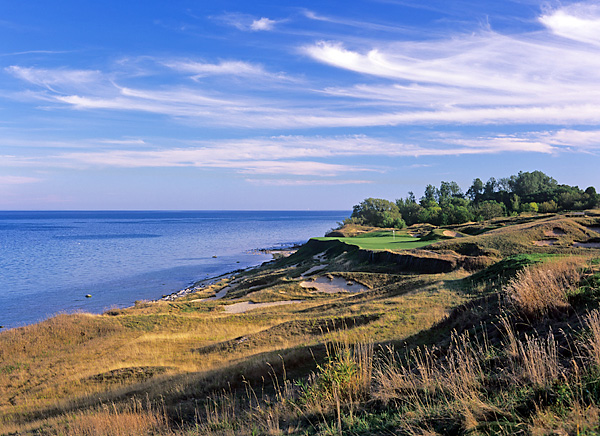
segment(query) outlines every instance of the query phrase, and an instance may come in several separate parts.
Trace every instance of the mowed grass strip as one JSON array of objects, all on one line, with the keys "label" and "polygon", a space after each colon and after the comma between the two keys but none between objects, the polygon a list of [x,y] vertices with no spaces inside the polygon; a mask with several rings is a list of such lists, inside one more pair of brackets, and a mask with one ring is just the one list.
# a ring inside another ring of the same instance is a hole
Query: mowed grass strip
[{"label": "mowed grass strip", "polygon": [[313,239],[321,241],[327,241],[338,240],[345,243],[358,246],[362,249],[371,250],[402,250],[420,248],[431,244],[437,240],[431,239],[426,240],[408,235],[405,231],[378,231],[352,237],[322,237]]}]

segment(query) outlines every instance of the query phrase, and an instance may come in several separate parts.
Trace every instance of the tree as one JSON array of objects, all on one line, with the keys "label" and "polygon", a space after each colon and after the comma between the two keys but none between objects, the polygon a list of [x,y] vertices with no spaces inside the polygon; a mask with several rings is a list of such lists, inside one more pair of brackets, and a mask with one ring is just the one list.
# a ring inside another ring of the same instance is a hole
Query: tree
[{"label": "tree", "polygon": [[455,181],[449,182],[442,181],[439,190],[436,191],[437,197],[437,201],[440,206],[451,201],[451,199],[456,198],[463,198],[464,196],[460,187]]},{"label": "tree", "polygon": [[478,202],[481,195],[483,191],[484,186],[482,180],[478,178],[475,178],[471,186],[467,191],[466,195],[474,202]]},{"label": "tree", "polygon": [[492,199],[495,192],[496,192],[497,186],[497,182],[495,178],[491,177],[486,183],[484,187],[484,195],[486,199]]},{"label": "tree", "polygon": [[509,177],[505,177],[498,180],[497,184],[500,191],[511,192],[513,192],[516,178],[517,177],[513,175]]},{"label": "tree", "polygon": [[407,225],[411,225],[419,222],[419,215],[423,207],[417,203],[413,193],[409,191],[409,196],[405,199],[400,199],[396,200],[396,204],[398,207],[400,214]]},{"label": "tree", "polygon": [[528,196],[534,194],[547,192],[556,190],[557,182],[556,180],[540,171],[526,172],[520,171],[514,182],[513,191],[521,197]]},{"label": "tree", "polygon": [[438,197],[438,193],[437,190],[434,185],[428,184],[425,189],[424,195],[421,199],[421,205],[427,208],[427,204],[437,203],[436,198]]},{"label": "tree", "polygon": [[490,219],[496,217],[500,217],[505,215],[505,205],[492,200],[488,200],[481,203],[477,208],[477,212],[481,219],[485,220]]},{"label": "tree", "polygon": [[600,196],[596,191],[595,187],[590,186],[584,191],[586,198],[586,207],[589,208],[595,208],[599,206],[600,204]]},{"label": "tree", "polygon": [[390,227],[401,228],[405,226],[405,224],[399,211],[398,206],[394,203],[384,199],[371,198],[367,198],[359,204],[354,206],[351,218],[355,218],[361,220],[362,224],[377,227]]}]

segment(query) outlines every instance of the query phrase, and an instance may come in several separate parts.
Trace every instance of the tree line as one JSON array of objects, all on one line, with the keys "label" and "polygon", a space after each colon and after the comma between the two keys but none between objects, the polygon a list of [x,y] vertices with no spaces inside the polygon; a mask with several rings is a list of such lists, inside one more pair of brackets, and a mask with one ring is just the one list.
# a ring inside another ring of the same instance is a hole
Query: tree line
[{"label": "tree line", "polygon": [[564,211],[591,209],[600,206],[600,196],[592,186],[582,190],[578,187],[560,184],[553,178],[540,171],[522,172],[515,175],[497,180],[492,177],[485,183],[477,177],[465,193],[455,181],[449,182],[442,181],[439,188],[430,184],[426,186],[423,196],[418,201],[413,192],[409,192],[407,197],[394,202],[383,199],[369,198],[354,206],[351,217],[345,220],[343,224],[358,224],[378,227],[399,228],[418,223],[428,223],[438,226],[485,220],[497,217],[517,215],[522,212],[550,213]]}]

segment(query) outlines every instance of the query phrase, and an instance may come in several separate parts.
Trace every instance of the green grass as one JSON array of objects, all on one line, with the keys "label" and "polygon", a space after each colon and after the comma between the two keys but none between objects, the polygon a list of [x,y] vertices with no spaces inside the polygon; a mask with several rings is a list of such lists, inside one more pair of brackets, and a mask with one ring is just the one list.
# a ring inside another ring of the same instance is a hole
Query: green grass
[{"label": "green grass", "polygon": [[407,235],[405,232],[399,231],[394,235],[392,231],[380,231],[376,232],[372,232],[354,237],[323,237],[314,239],[321,241],[332,241],[337,240],[351,245],[355,245],[363,249],[372,250],[400,250],[420,248],[424,246],[432,244],[437,239],[430,239],[426,240]]}]

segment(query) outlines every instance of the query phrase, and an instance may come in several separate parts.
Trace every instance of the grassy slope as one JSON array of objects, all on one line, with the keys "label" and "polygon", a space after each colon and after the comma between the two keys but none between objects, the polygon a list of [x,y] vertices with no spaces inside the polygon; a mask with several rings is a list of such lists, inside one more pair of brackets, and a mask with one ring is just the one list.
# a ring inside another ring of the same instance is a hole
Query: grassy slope
[{"label": "grassy slope", "polygon": [[[534,262],[554,259],[553,254],[594,254],[595,250],[570,248],[570,243],[595,237],[586,226],[599,225],[596,221],[551,216],[540,219],[486,224],[477,229],[455,229],[480,235],[440,241],[426,248],[472,254],[474,248],[493,250],[501,257],[525,252],[532,255],[513,256],[470,278],[463,270],[445,274],[398,275],[374,270],[371,266],[355,262],[349,249],[332,241],[324,246],[307,244],[296,254],[173,302],[140,303],[135,307],[102,315],[62,315],[32,326],[0,333],[0,434],[40,431],[50,434],[83,434],[88,426],[100,428],[100,422],[110,422],[100,434],[167,434],[178,429],[174,422],[190,428],[189,434],[245,434],[277,433],[277,427],[296,434],[336,433],[339,425],[351,434],[390,433],[390,428],[412,428],[421,433],[429,428],[442,434],[444,424],[455,433],[493,428],[479,424],[467,425],[464,414],[451,412],[458,406],[442,388],[426,409],[414,409],[414,397],[400,395],[398,389],[382,390],[384,379],[374,371],[366,384],[368,393],[359,389],[341,402],[351,406],[339,408],[331,398],[318,377],[306,379],[311,372],[326,374],[338,363],[332,356],[348,354],[352,343],[394,345],[401,359],[407,349],[424,344],[442,350],[450,345],[451,330],[472,331],[483,341],[481,325],[486,324],[488,347],[501,360],[507,358],[496,326],[505,307],[497,297],[501,285],[522,268]],[[510,315],[524,333],[547,332],[553,324],[579,338],[585,312],[596,305],[593,280],[586,290],[571,295],[571,312],[567,312],[571,324],[546,319],[533,322]],[[360,294],[315,294],[300,286],[301,274],[318,265],[317,275],[332,274],[364,284],[371,290]],[[397,234],[396,241],[384,232],[352,238],[362,249],[414,248],[401,244],[432,243]],[[243,314],[229,315],[222,310],[233,298],[256,302],[304,300],[297,304],[260,309]],[[472,408],[475,423],[492,422],[486,417],[510,389],[490,383],[481,387],[495,394],[483,399],[484,409]],[[534,418],[516,410],[531,399],[530,385],[523,383],[524,400],[514,400],[515,405],[504,418],[513,433],[515,424],[532,427]],[[539,247],[532,244],[554,229],[561,229],[555,246]],[[201,301],[227,285],[230,293],[221,301]],[[389,360],[382,351],[375,361],[380,373]],[[322,344],[338,343],[337,354]],[[303,380],[304,388],[295,387],[291,380]],[[307,401],[306,392],[321,401]],[[398,368],[388,365],[388,376]],[[351,359],[344,366],[350,369],[355,361]],[[440,381],[446,372],[437,369]],[[484,358],[482,365],[495,365]],[[438,366],[448,365],[442,358]],[[442,234],[436,229],[434,239]]]}]

